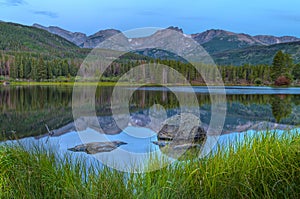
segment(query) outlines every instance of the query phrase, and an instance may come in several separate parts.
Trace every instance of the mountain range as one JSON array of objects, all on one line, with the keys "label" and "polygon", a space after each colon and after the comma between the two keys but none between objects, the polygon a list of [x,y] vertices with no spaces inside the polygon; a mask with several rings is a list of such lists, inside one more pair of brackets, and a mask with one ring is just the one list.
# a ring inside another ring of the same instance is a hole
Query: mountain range
[{"label": "mountain range", "polygon": [[[300,38],[295,37],[291,36],[285,36],[279,37],[268,35],[261,35],[251,36],[247,34],[241,33],[235,33],[223,30],[212,29],[201,33],[192,34],[187,36],[192,38],[200,44],[204,46],[206,50],[210,53],[218,52],[227,50],[243,48],[251,46],[265,46],[283,43],[295,42],[300,41]],[[114,35],[121,33],[122,32],[118,30],[112,29],[101,30],[94,34],[89,36],[83,33],[77,32],[71,32],[55,26],[44,27],[44,26],[37,24],[33,24],[33,27],[35,27],[46,30],[51,33],[56,34],[64,38],[80,47],[87,48],[94,48],[100,43],[106,39]],[[183,30],[177,27],[172,26],[167,28],[183,33]],[[134,43],[138,40],[134,38]]]},{"label": "mountain range", "polygon": [[[244,33],[235,33],[223,30],[212,29],[201,33],[191,34],[184,34],[187,38],[192,38],[204,48],[211,56],[215,62],[220,65],[224,65],[263,64],[270,64],[277,51],[281,50],[292,55],[296,63],[300,61],[300,38],[289,36],[280,37],[265,35],[252,36]],[[8,38],[13,37],[11,40],[20,40],[19,48],[32,48],[32,50],[39,49],[46,45],[50,49],[54,44],[54,47],[61,50],[66,49],[72,49],[73,52],[78,51],[87,50],[95,47],[102,42],[114,35],[121,33],[121,31],[112,29],[101,30],[92,35],[87,35],[83,33],[67,31],[59,27],[53,26],[46,27],[38,24],[33,24],[33,26],[27,26],[11,23],[1,22],[0,31],[0,43],[6,42]],[[184,52],[189,50],[189,47],[183,42],[175,44],[171,44],[169,39],[170,34],[167,30],[174,30],[183,33],[183,30],[177,27],[170,27],[166,29],[158,31],[148,37],[140,38],[127,38],[125,35],[121,34],[119,39],[123,46],[130,46],[148,49],[143,52],[137,52],[137,53],[157,58],[166,57],[166,52],[157,53],[157,51],[150,50],[147,48],[156,48],[152,44],[159,41],[161,46],[177,45],[178,52]],[[19,32],[23,34],[8,34],[11,32]],[[30,46],[24,44],[30,43]],[[11,44],[11,48],[15,46]]]},{"label": "mountain range", "polygon": [[[274,55],[279,49],[291,54],[295,61],[300,61],[299,54],[300,56],[300,38],[289,36],[284,36],[280,37],[269,35],[259,35],[253,36],[243,33],[236,33],[228,31],[215,29],[211,29],[200,33],[190,34],[185,36],[192,38],[202,46],[213,58],[217,64],[227,65],[231,64],[235,65],[250,64],[271,64]],[[32,26],[46,30],[51,33],[56,34],[64,38],[82,48],[95,48],[100,43],[112,36],[121,33],[121,31],[113,29],[101,30],[93,35],[87,36],[86,34],[77,32],[71,32],[58,27],[53,26],[45,27],[38,24]],[[150,41],[157,41],[158,37],[163,38],[167,38],[167,34],[165,31],[165,36],[156,33],[146,38],[133,38],[129,39],[124,37],[122,41],[126,45],[132,45],[141,47],[149,45]],[[179,32],[184,33],[180,28],[172,26],[168,28]],[[163,53],[159,53],[162,57],[167,55]],[[180,46],[180,48],[185,49],[185,46]],[[143,53],[139,52],[140,54],[147,55],[147,53]],[[150,50],[146,50],[146,52],[153,52]]]}]

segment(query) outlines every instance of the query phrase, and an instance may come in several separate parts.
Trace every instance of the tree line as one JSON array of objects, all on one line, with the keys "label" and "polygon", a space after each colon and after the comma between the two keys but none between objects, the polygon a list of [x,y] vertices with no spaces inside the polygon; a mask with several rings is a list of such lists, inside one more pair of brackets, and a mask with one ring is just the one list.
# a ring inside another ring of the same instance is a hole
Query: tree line
[{"label": "tree line", "polygon": [[68,58],[62,59],[58,58],[50,59],[42,55],[32,56],[25,53],[23,54],[19,53],[13,56],[5,54],[0,54],[0,76],[4,77],[8,77],[13,80],[17,79],[39,81],[43,81],[47,80],[56,79],[60,77],[71,77],[76,76],[77,71],[81,63],[81,60]]},{"label": "tree line", "polygon": [[[274,84],[279,86],[284,85],[288,85],[293,82],[298,83],[300,79],[300,64],[294,64],[291,56],[280,51],[274,56],[273,65],[254,65],[246,64],[242,66],[219,66],[215,67],[211,65],[207,65],[203,64],[199,66],[201,69],[201,75],[192,64],[186,62],[174,60],[151,59],[143,57],[139,59],[141,57],[135,56],[133,60],[131,54],[115,61],[108,67],[102,77],[101,81],[116,81],[125,73],[136,66],[143,64],[161,64],[169,66],[181,74],[190,82],[197,84],[204,84],[208,82],[214,82],[222,78],[225,84],[240,84],[245,85],[249,84],[264,85],[269,85]],[[4,52],[0,53],[0,76],[3,80],[4,78],[39,81],[49,81],[54,79],[75,77],[83,59],[69,58],[53,58],[37,54],[24,53],[10,54],[5,54]],[[142,74],[136,74],[136,80],[137,82],[145,77],[147,70]],[[162,76],[162,72],[158,70],[156,75]],[[173,77],[164,76],[161,78],[171,78]]]}]

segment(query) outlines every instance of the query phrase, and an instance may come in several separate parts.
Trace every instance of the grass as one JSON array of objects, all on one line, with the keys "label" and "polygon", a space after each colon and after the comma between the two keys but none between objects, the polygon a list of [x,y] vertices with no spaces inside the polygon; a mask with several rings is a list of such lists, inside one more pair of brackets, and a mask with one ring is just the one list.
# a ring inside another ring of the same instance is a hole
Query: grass
[{"label": "grass", "polygon": [[2,146],[0,150],[0,198],[273,198],[300,198],[300,133],[293,134],[287,133],[279,136],[269,132],[265,134],[259,134],[254,137],[246,139],[243,143],[232,145],[226,149],[220,147],[214,155],[198,160],[183,162],[178,162],[156,171],[139,174],[128,174],[105,168],[99,171],[94,167],[87,167],[83,161],[77,160],[74,164],[67,155],[64,159],[55,159],[55,153],[35,148],[29,152],[19,146]]}]

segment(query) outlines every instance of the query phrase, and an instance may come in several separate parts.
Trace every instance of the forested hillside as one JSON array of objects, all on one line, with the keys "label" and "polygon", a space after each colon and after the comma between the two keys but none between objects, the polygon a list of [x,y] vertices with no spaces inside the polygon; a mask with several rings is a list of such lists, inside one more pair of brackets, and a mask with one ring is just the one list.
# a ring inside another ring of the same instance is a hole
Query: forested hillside
[{"label": "forested hillside", "polygon": [[38,80],[42,80],[56,78],[60,76],[72,76],[76,75],[77,70],[81,63],[83,58],[90,52],[90,49],[81,49],[72,43],[58,36],[37,28],[11,23],[0,22],[0,76],[4,77]]},{"label": "forested hillside", "polygon": [[35,52],[48,54],[52,56],[56,56],[61,57],[70,56],[73,54],[77,56],[81,51],[76,45],[66,40],[59,36],[50,33],[44,30],[39,29],[34,27],[26,26],[12,23],[0,22],[0,50],[6,51],[31,52]]},{"label": "forested hillside", "polygon": [[[59,36],[38,28],[11,23],[0,22],[0,80],[23,81],[73,81],[82,62],[92,49],[81,48]],[[294,42],[268,46],[251,47],[242,49],[223,52],[220,54],[213,54],[216,63],[221,63],[218,67],[223,80],[227,84],[262,84],[269,85],[274,82],[272,67],[272,61],[276,53],[280,50],[291,55],[287,69],[288,73],[287,77],[290,83],[297,83],[300,78],[300,64],[295,64],[300,61],[298,55],[300,47],[300,42]],[[173,68],[182,74],[191,82],[197,84],[204,84],[203,75],[208,80],[212,82],[216,80],[217,71],[214,67],[207,65],[201,65],[203,70],[201,75],[194,67],[179,56],[163,51],[155,49],[145,49],[147,50],[128,53],[113,62],[103,75],[102,81],[116,81],[126,72],[135,66],[148,63],[158,63],[167,65]],[[142,80],[143,76],[139,74],[137,81]]]}]

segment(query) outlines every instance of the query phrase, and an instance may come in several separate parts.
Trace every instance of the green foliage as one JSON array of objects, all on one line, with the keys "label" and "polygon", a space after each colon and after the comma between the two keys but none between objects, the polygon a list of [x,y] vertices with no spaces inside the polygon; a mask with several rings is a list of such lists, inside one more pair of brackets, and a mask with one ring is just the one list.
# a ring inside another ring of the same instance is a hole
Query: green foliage
[{"label": "green foliage", "polygon": [[259,78],[256,78],[254,81],[255,84],[257,85],[261,85],[263,81]]},{"label": "green foliage", "polygon": [[280,50],[286,53],[291,55],[295,62],[298,63],[300,62],[300,42],[291,42],[289,43],[284,43],[267,46],[255,46],[247,47],[240,49],[236,49],[214,53],[210,54],[214,60],[216,64],[221,65],[229,65],[240,66],[246,64],[257,65],[264,64],[271,65],[273,60],[274,55]]},{"label": "green foliage", "polygon": [[83,162],[79,160],[73,162],[71,156],[66,156],[62,159],[55,158],[55,153],[39,147],[34,148],[32,151],[28,152],[22,147],[1,146],[0,151],[0,198],[130,198],[133,191],[125,187],[124,180],[127,174],[112,172],[109,168],[105,168],[99,172],[98,172],[97,168],[89,167]]},{"label": "green foliage", "polygon": [[52,34],[44,30],[39,29],[34,27],[26,26],[18,24],[10,23],[0,22],[0,50],[7,51],[17,51],[22,52],[26,51],[31,52],[46,53],[59,56],[66,56],[66,54],[77,54],[78,48],[76,45],[54,34]]},{"label": "green foliage", "polygon": [[278,51],[275,56],[273,60],[272,68],[271,69],[271,77],[273,81],[279,85],[278,82],[279,82],[279,78],[281,79],[286,78],[289,83],[292,79],[293,60],[289,54],[286,54],[281,51]]},{"label": "green foliage", "polygon": [[293,68],[292,72],[292,76],[293,76],[295,80],[300,80],[300,63],[296,64]]},{"label": "green foliage", "polygon": [[274,117],[277,123],[281,122],[281,120],[287,117],[291,114],[292,110],[292,103],[291,98],[290,96],[282,95],[277,95],[279,96],[274,96],[271,101],[272,111]]},{"label": "green foliage", "polygon": [[[0,30],[2,34],[0,36],[0,75],[13,79],[41,81],[47,81],[59,79],[63,76],[66,80],[62,81],[69,81],[78,74],[77,72],[83,60],[89,53],[91,49],[82,49],[60,37],[43,30],[32,27],[17,24],[0,22]],[[149,49],[148,54],[156,58],[156,54],[167,54],[167,58],[172,60],[150,58],[152,57],[143,56],[143,52],[127,53],[123,55],[109,66],[102,76],[100,81],[116,82],[124,74],[134,67],[142,64],[153,63],[158,63],[170,66],[181,74],[189,81],[195,84],[203,84],[217,81],[217,69],[209,65],[199,64],[201,69],[201,74],[190,64],[180,57],[176,55],[164,51],[160,52],[155,49]],[[291,80],[294,73],[298,78],[300,72],[296,72],[299,67],[294,67],[292,73],[292,60],[290,56],[285,53],[282,58],[275,59],[275,68],[264,64],[257,65],[257,63],[270,63],[264,59],[260,59],[251,64],[243,64],[234,60],[230,53],[224,60],[231,64],[218,67],[221,76],[226,84],[242,85],[257,84],[256,80],[261,79],[261,84],[266,85],[270,85],[271,81],[275,81],[274,77],[284,73],[285,77]],[[254,51],[261,55],[268,55],[268,59],[272,58],[275,50],[282,48],[290,48],[294,51],[297,51],[293,44],[283,44],[279,47],[272,47],[272,50],[265,52],[259,47]],[[225,49],[240,48],[240,43],[231,42],[232,46],[223,46]],[[137,74],[135,79],[130,81],[142,82],[145,74]],[[106,50],[101,50],[101,53],[110,57],[114,57],[114,52]],[[218,49],[217,42],[222,46],[222,42],[215,39],[210,42],[217,44],[211,45]],[[217,63],[224,64],[224,62],[219,62],[218,54],[214,54],[213,57]],[[243,60],[247,60],[247,56],[243,54]],[[98,78],[94,78],[90,81],[98,81]],[[172,77],[163,76],[165,80]],[[283,67],[278,68],[281,62]],[[155,76],[160,76],[163,74],[155,74]],[[232,56],[236,53],[232,51]],[[156,78],[151,77],[151,81]],[[211,49],[212,52],[217,49]]]},{"label": "green foliage", "polygon": [[[0,151],[0,198],[7,198],[299,198],[300,190],[300,155],[300,140],[299,133],[292,134],[287,132],[280,136],[275,133],[268,132],[245,138],[243,142],[229,144],[228,148],[219,147],[216,153],[202,159],[197,159],[192,161],[178,162],[156,171],[139,174],[130,174],[116,171],[108,168],[94,167],[87,166],[84,160],[75,159],[65,155],[62,159],[55,158],[55,152],[48,151],[37,147],[30,152],[19,146],[1,146]],[[149,167],[155,165],[155,161]]]},{"label": "green foliage", "polygon": [[43,59],[41,58],[40,57],[38,62],[37,69],[37,80],[40,81],[47,78],[47,71],[46,66]]},{"label": "green foliage", "polygon": [[293,67],[293,61],[290,55],[286,54],[281,51],[278,51],[273,60],[273,62],[271,70],[271,77],[274,82],[279,76],[284,76],[290,79],[291,75],[291,71]]},{"label": "green foliage", "polygon": [[237,37],[236,36],[226,35],[222,35],[214,38],[208,42],[207,42],[203,44],[202,45],[207,52],[213,55],[216,54],[221,53],[225,51],[234,50],[242,48],[245,48],[251,46],[248,43],[239,41]]}]

